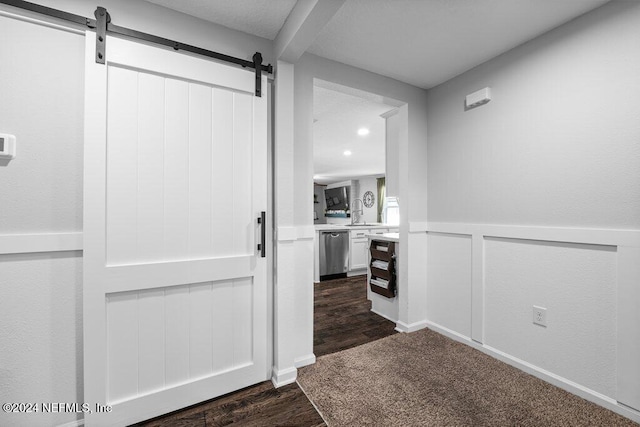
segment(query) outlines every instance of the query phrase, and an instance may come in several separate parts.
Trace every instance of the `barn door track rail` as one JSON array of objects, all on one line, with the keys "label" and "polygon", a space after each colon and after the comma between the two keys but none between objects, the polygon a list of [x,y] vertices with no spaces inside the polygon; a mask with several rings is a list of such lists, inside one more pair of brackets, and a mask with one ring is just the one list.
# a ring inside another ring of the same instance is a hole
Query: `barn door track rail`
[{"label": "barn door track rail", "polygon": [[182,50],[217,60],[235,64],[245,68],[251,68],[255,70],[255,96],[261,97],[262,90],[261,85],[262,72],[273,74],[273,68],[271,64],[262,64],[263,59],[260,51],[254,54],[251,61],[208,50],[161,37],[115,25],[111,23],[111,16],[105,8],[97,7],[95,14],[95,19],[89,18],[29,2],[21,0],[0,0],[0,4],[4,4],[14,7],[74,23],[96,31],[96,62],[104,65],[107,53],[106,49],[107,33],[145,41],[156,44],[170,47],[177,51]]}]

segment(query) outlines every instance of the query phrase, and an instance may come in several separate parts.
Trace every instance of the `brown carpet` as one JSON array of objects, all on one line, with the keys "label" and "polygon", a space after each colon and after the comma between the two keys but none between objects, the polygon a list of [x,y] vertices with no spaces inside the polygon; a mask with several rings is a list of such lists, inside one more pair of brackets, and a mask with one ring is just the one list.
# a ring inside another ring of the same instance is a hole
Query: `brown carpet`
[{"label": "brown carpet", "polygon": [[410,334],[399,334],[341,352],[320,357],[317,363],[299,370],[298,382],[330,426],[355,426],[364,425],[387,426],[638,426],[632,421],[547,383],[468,346],[457,342],[432,331],[426,329]]}]

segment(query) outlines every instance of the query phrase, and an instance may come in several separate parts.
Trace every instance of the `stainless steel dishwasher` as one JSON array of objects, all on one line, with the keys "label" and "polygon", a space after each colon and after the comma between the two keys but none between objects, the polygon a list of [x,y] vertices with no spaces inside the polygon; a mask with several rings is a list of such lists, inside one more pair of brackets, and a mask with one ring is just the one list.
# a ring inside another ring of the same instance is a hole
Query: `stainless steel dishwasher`
[{"label": "stainless steel dishwasher", "polygon": [[320,236],[320,281],[345,276],[348,269],[348,262],[349,238],[348,231],[321,231]]}]

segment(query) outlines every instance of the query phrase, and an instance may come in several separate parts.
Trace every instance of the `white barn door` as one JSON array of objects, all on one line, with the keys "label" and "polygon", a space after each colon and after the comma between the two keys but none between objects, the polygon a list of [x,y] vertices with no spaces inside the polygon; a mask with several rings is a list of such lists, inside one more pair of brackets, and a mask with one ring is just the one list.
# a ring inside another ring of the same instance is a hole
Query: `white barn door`
[{"label": "white barn door", "polygon": [[[107,42],[106,65],[95,64],[95,33],[87,32],[86,55],[84,214],[84,358],[85,401],[93,411],[85,414],[86,425],[123,425],[144,420],[268,379],[266,261],[257,250],[262,230],[256,220],[267,207],[267,90],[262,97],[254,96],[255,76],[254,72],[143,44],[110,37]],[[112,406],[111,412],[96,412],[95,403]]]}]

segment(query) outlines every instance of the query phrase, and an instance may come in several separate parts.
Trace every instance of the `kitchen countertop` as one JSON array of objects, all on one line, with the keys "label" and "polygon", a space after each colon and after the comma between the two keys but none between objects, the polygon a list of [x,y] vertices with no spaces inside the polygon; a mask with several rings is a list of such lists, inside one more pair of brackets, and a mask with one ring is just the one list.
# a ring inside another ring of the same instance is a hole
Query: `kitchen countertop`
[{"label": "kitchen countertop", "polygon": [[353,226],[342,224],[318,224],[314,225],[316,231],[324,231],[347,230],[372,229],[391,228],[395,228],[398,226],[393,226],[381,224],[375,223],[377,224],[370,224]]},{"label": "kitchen countertop", "polygon": [[371,240],[375,239],[376,240],[388,241],[393,242],[399,242],[399,233],[385,233],[381,234],[368,234],[367,237]]}]

